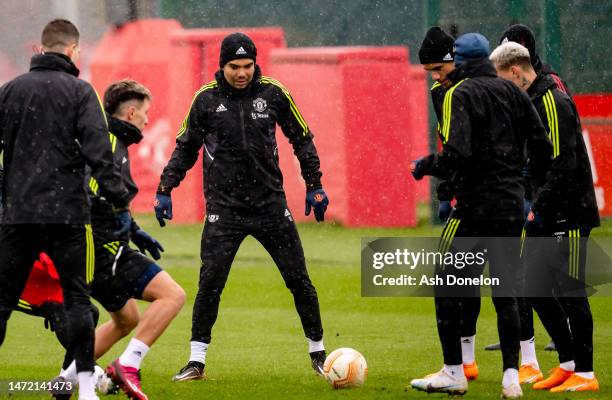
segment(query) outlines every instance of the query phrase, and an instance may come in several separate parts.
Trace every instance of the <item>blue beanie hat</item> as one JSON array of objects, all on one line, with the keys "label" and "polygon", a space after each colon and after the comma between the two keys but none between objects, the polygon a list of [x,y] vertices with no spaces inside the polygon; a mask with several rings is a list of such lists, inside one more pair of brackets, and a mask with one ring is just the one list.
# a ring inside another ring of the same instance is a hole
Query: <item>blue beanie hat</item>
[{"label": "blue beanie hat", "polygon": [[464,64],[467,60],[488,57],[490,52],[489,42],[481,33],[467,33],[462,35],[454,42],[455,62],[456,67]]}]

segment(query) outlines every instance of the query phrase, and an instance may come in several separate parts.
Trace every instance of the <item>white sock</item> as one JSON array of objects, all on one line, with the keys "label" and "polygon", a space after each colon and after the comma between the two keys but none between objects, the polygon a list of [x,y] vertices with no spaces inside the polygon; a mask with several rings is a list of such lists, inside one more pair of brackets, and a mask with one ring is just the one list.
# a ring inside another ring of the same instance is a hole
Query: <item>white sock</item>
[{"label": "white sock", "polygon": [[467,337],[461,337],[461,342],[462,354],[463,364],[473,364],[475,360],[475,335]]},{"label": "white sock", "polygon": [[309,349],[309,353],[320,351],[324,351],[325,350],[323,342],[323,340],[317,341],[313,341],[307,338]]},{"label": "white sock", "polygon": [[64,370],[60,373],[60,377],[61,376],[68,381],[75,382],[77,382],[78,379],[76,367],[76,362],[73,360],[71,364]]},{"label": "white sock", "polygon": [[530,340],[520,341],[521,357],[521,365],[530,365],[539,370],[540,369],[536,354],[535,345],[535,337],[532,337]]},{"label": "white sock", "polygon": [[566,362],[560,363],[560,368],[561,368],[567,371],[575,371],[575,364],[574,360],[571,360]]},{"label": "white sock", "polygon": [[135,368],[139,370],[142,361],[150,349],[148,345],[135,338],[132,338],[129,343],[127,347],[123,353],[119,358],[119,363],[122,365],[131,367]]},{"label": "white sock", "polygon": [[200,363],[205,364],[205,360],[207,351],[209,344],[201,342],[195,341],[190,341],[191,349],[191,353],[189,361],[195,361]]},{"label": "white sock", "polygon": [[465,376],[462,364],[456,365],[448,365],[444,364],[444,370],[455,379],[465,379]]},{"label": "white sock", "polygon": [[575,375],[582,377],[586,379],[592,379],[595,377],[593,371],[589,372],[576,372]]},{"label": "white sock", "polygon": [[95,391],[95,381],[94,377],[93,372],[87,371],[79,372],[78,375],[79,395],[79,399],[97,399]]},{"label": "white sock", "polygon": [[502,381],[502,385],[505,389],[506,388],[514,384],[519,385],[519,379],[518,370],[513,368],[509,368],[504,371]]}]

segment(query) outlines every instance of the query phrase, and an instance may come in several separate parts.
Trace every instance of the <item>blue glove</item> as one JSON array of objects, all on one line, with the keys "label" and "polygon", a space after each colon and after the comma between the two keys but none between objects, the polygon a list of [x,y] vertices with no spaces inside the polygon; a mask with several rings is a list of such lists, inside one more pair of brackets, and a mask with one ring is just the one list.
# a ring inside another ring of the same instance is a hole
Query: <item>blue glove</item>
[{"label": "blue glove", "polygon": [[172,203],[171,196],[163,194],[157,193],[154,203],[155,214],[158,221],[161,227],[164,227],[166,224],[164,220],[165,219],[171,220],[173,216],[172,211]]},{"label": "blue glove", "polygon": [[123,210],[125,211],[120,211],[115,214],[116,219],[119,227],[119,230],[113,232],[113,235],[118,236],[122,236],[128,233],[131,227],[132,219],[128,210]]},{"label": "blue glove", "polygon": [[311,208],[314,208],[314,213],[316,221],[319,222],[324,221],[324,215],[326,211],[327,207],[329,203],[328,197],[323,189],[308,190],[306,194],[305,207],[305,214],[306,216],[310,215]]},{"label": "blue glove", "polygon": [[447,221],[453,209],[450,201],[440,201],[439,203],[438,212],[438,216],[440,220],[444,222]]},{"label": "blue glove", "polygon": [[131,241],[139,248],[141,253],[146,254],[144,250],[148,250],[151,255],[155,260],[159,260],[161,257],[160,251],[164,253],[164,249],[160,243],[146,232],[141,229],[139,229],[132,233]]}]

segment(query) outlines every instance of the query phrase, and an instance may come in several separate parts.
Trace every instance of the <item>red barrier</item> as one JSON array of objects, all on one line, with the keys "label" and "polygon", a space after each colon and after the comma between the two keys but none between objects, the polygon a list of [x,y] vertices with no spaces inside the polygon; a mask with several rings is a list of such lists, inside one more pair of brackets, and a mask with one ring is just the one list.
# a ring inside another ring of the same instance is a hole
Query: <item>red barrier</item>
[{"label": "red barrier", "polygon": [[[413,180],[408,177],[408,164],[419,152],[424,155],[422,142],[427,140],[427,121],[417,119],[417,115],[427,119],[424,74],[409,69],[407,47],[338,47],[334,48],[301,48],[274,50],[271,54],[272,63],[269,74],[284,83],[292,93],[300,110],[313,131],[321,159],[324,187],[331,199],[328,216],[348,226],[412,226],[416,225],[415,206],[416,188]],[[299,172],[299,165],[285,137],[279,132],[277,138],[288,202],[297,220],[304,220],[303,212],[305,188]]]},{"label": "red barrier", "polygon": [[[407,93],[410,95],[411,115],[411,137],[413,141],[411,156],[411,160],[419,158],[429,154],[429,142],[428,135],[430,123],[428,116],[429,89],[427,86],[426,74],[421,65],[416,66],[410,65],[410,89]],[[430,179],[427,177],[420,181],[414,182],[416,193],[416,200],[427,203],[430,199]],[[408,169],[401,171],[408,179],[412,179],[409,173]]]},{"label": "red barrier", "polygon": [[612,153],[612,94],[588,94],[574,96],[574,100],[578,109],[581,119],[584,137],[591,161],[593,176],[599,209],[602,216],[612,216],[612,160],[610,156]]},{"label": "red barrier", "polygon": [[143,140],[138,145],[130,147],[131,168],[134,178],[140,189],[139,195],[132,202],[132,209],[139,212],[151,212],[155,192],[161,171],[168,158],[168,149],[174,146],[174,137],[177,125],[176,121],[168,120],[167,111],[173,104],[173,100],[167,95],[175,78],[173,74],[180,70],[185,70],[183,63],[189,62],[174,55],[171,43],[171,33],[182,28],[176,20],[153,19],[155,20],[141,20],[127,24],[118,29],[110,28],[104,35],[95,51],[91,61],[91,81],[101,96],[112,82],[125,78],[131,78],[139,81],[149,88],[153,95],[153,103],[149,113],[149,124],[145,130]]},{"label": "red barrier", "polygon": [[[218,71],[219,48],[223,37],[232,32],[241,31],[253,38],[258,48],[258,63],[265,66],[268,62],[268,55],[271,48],[286,46],[282,28],[243,28],[183,30],[178,22],[173,20],[140,20],[127,24],[119,29],[109,29],[103,37],[92,58],[91,68],[92,82],[100,94],[114,81],[128,77],[138,80],[150,89],[154,98],[149,117],[150,122],[144,132],[144,140],[130,150],[132,165],[132,174],[141,191],[132,203],[132,210],[139,212],[152,212],[152,202],[162,169],[166,164],[175,146],[176,133],[189,108],[194,94],[201,85],[214,79],[214,72]],[[193,223],[202,221],[204,211],[201,157],[180,186],[173,192],[175,221]],[[135,37],[139,43],[134,44]]]}]

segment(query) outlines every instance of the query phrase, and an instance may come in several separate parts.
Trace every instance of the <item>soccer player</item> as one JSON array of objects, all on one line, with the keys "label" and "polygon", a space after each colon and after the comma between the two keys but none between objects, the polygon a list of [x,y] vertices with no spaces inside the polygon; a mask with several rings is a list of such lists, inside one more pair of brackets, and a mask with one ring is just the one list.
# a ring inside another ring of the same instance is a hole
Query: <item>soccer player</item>
[{"label": "soccer player", "polygon": [[[536,74],[541,74],[548,75],[554,82],[557,88],[571,97],[567,84],[553,69],[551,65],[543,63],[536,51],[536,42],[535,37],[531,29],[524,25],[520,24],[513,24],[507,28],[500,38],[500,44],[508,42],[515,42],[520,44],[527,48],[530,54],[530,61]],[[532,308],[519,298],[519,311],[521,318],[521,353],[524,359],[529,358],[535,354],[535,339]],[[533,191],[530,185],[530,180],[528,176],[526,178],[526,204],[525,202],[526,214],[530,210],[533,199]],[[524,368],[523,379],[529,379],[534,376],[538,376],[536,371],[530,371]],[[487,345],[485,349],[490,350],[499,350],[499,344]],[[554,340],[545,346],[545,350],[555,350]],[[524,170],[525,175],[529,175],[529,171]]]},{"label": "soccer player", "polygon": [[539,74],[549,75],[554,82],[556,87],[571,98],[572,96],[565,81],[554,70],[551,65],[543,62],[536,51],[536,42],[534,34],[529,27],[521,24],[512,24],[502,33],[499,45],[508,42],[515,42],[522,45],[528,49],[530,56],[530,61],[536,73]]},{"label": "soccer player", "polygon": [[[532,160],[533,171],[542,171],[548,168],[547,154],[552,154],[552,147],[540,120],[527,95],[511,83],[499,78],[489,59],[489,43],[480,33],[467,33],[454,42],[456,69],[447,76],[455,84],[445,95],[442,132],[448,139],[441,153],[433,154],[413,162],[412,173],[417,180],[429,174],[444,179],[454,179],[457,202],[454,213],[443,231],[441,247],[462,252],[462,237],[470,237],[470,251],[492,250],[487,254],[491,276],[499,278],[502,287],[493,287],[493,302],[496,309],[503,361],[502,398],[518,398],[523,396],[518,377],[519,318],[514,284],[519,282],[519,266],[520,235],[523,224],[523,203],[524,193],[521,170],[525,162],[525,145],[530,154],[541,154],[540,158]],[[444,358],[444,367],[438,372],[410,382],[417,390],[463,394],[469,389],[463,370],[460,340],[461,300],[444,286],[435,291],[436,317]],[[470,269],[458,271],[452,266],[437,269],[438,276],[462,272],[470,275]],[[457,292],[467,292],[458,287]]]},{"label": "soccer player", "polygon": [[237,250],[246,236],[253,235],[271,255],[293,297],[307,339],[312,365],[317,374],[321,374],[325,355],[322,326],[317,294],[308,274],[300,238],[291,214],[287,207],[278,160],[275,132],[277,122],[289,140],[300,163],[302,175],[306,184],[306,216],[314,209],[316,221],[323,221],[328,201],[321,183],[320,161],[313,141],[313,135],[287,89],[273,78],[262,76],[256,61],[257,50],[252,40],[245,34],[233,33],[222,40],[220,55],[220,70],[215,74],[215,79],[196,92],[189,111],[177,136],[176,147],[162,174],[156,197],[155,211],[161,227],[172,217],[171,191],[180,184],[186,173],[196,162],[200,149],[204,148],[204,189],[207,218],[202,237],[200,281],[193,312],[190,362],[173,377],[174,382],[204,378],[205,357],[211,340],[211,330],[217,318],[221,294]]},{"label": "soccer player", "polygon": [[[447,76],[455,69],[453,45],[454,39],[439,27],[433,27],[428,30],[419,50],[419,59],[424,68],[435,82],[431,88],[432,103],[438,120],[437,131],[442,147],[448,139],[441,132],[443,102],[448,88],[452,87],[452,83]],[[480,296],[463,298],[462,304],[463,322],[461,326],[461,342],[463,366],[466,378],[471,381],[477,379],[479,371],[475,358],[475,345],[476,325],[481,305]],[[454,190],[450,179],[439,183],[437,189],[439,204],[438,216],[443,221],[447,221],[452,212],[451,202],[454,196]]]},{"label": "soccer player", "polygon": [[[140,365],[153,344],[162,334],[181,309],[185,300],[185,294],[182,288],[152,260],[144,255],[146,249],[156,261],[161,258],[161,244],[140,228],[132,218],[130,234],[115,235],[115,224],[112,218],[112,206],[98,191],[98,182],[93,177],[88,181],[92,204],[92,223],[96,266],[92,287],[92,296],[109,312],[111,319],[96,329],[94,357],[98,359],[109,351],[114,344],[134,330],[134,334],[123,353],[107,367],[106,372],[117,385],[132,399],[146,400],[147,396],[142,389],[140,379]],[[115,163],[129,192],[130,201],[137,195],[138,188],[131,175],[128,147],[140,142],[143,137],[142,131],[148,122],[148,113],[152,99],[150,91],[141,84],[133,80],[126,79],[110,84],[104,95],[104,107],[108,115],[108,122]],[[71,356],[67,355],[61,375],[65,380],[73,380],[75,371]],[[141,316],[134,298],[152,303]],[[129,247],[130,238],[142,252],[137,251]]]},{"label": "soccer player", "polygon": [[93,371],[94,326],[90,306],[88,284],[93,277],[93,251],[90,221],[90,207],[83,186],[86,164],[91,167],[92,174],[100,184],[100,189],[116,211],[111,217],[121,224],[119,231],[129,231],[129,214],[126,209],[128,193],[114,165],[106,122],[98,97],[91,85],[78,79],[79,71],[75,65],[80,53],[78,30],[70,21],[59,19],[48,23],[43,30],[41,39],[43,52],[32,57],[30,71],[5,84],[0,90],[0,139],[4,170],[2,187],[3,217],[0,227],[0,345],[4,339],[7,321],[23,290],[30,271],[40,252],[45,251],[54,262],[61,281],[66,309],[70,323],[71,347],[74,351],[79,385],[79,399],[95,399]]},{"label": "soccer player", "polygon": [[[571,278],[584,282],[586,257],[586,241],[592,229],[600,224],[588,154],[584,141],[579,117],[571,98],[557,87],[557,83],[550,75],[536,72],[531,63],[529,51],[518,43],[509,42],[501,45],[491,54],[491,58],[500,76],[514,83],[528,94],[545,125],[554,147],[552,167],[544,186],[538,188],[537,194],[526,225],[526,259],[528,267],[528,277],[538,277],[538,270],[545,269],[551,276],[547,279],[537,279],[538,285],[549,290],[546,297],[532,297],[526,299],[529,307],[533,306],[538,313],[545,327],[557,346],[560,364],[547,379],[540,381],[542,377],[535,353],[523,354],[523,365],[537,378],[529,381],[535,389],[549,389],[553,392],[570,391],[596,391],[600,387],[593,371],[593,322],[590,307],[583,287],[580,291],[583,295],[568,294]],[[555,237],[544,244],[538,243],[537,237]],[[565,319],[569,319],[569,328]]]}]

